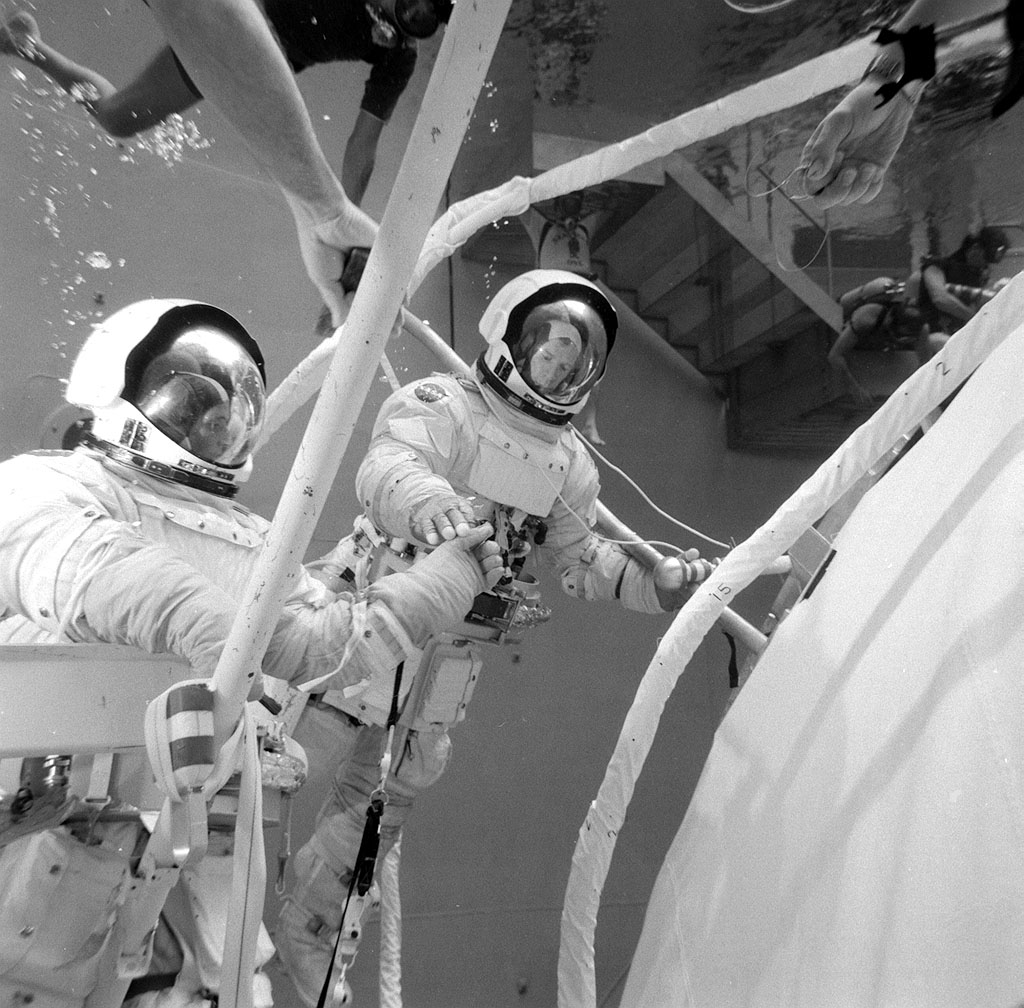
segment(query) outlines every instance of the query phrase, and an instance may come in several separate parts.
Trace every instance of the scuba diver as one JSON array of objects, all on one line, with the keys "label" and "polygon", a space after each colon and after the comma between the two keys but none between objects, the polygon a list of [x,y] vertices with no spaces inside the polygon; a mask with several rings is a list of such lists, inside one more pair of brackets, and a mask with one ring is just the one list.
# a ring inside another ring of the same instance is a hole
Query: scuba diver
[{"label": "scuba diver", "polygon": [[[920,285],[917,295],[917,304],[928,328],[932,354],[938,351],[948,338],[972,318],[985,299],[984,294],[992,266],[1001,262],[1008,248],[1008,237],[1001,227],[985,226],[966,235],[957,250],[947,256],[925,257],[920,266]],[[907,288],[916,277],[912,275]]]},{"label": "scuba diver", "polygon": [[829,364],[840,377],[857,403],[868,407],[873,401],[871,395],[856,379],[848,364],[848,356],[854,350],[889,352],[905,350],[916,352],[920,364],[926,363],[944,346],[949,337],[974,315],[980,306],[993,298],[1007,281],[998,281],[991,290],[987,286],[990,267],[1001,261],[1006,252],[1008,239],[1003,229],[990,225],[966,235],[958,249],[950,255],[926,257],[904,284],[889,277],[878,277],[847,292],[840,299],[843,316],[843,327],[828,353]]},{"label": "scuba diver", "polygon": [[[412,75],[417,56],[417,41],[431,36],[449,19],[453,0],[308,0],[300,5],[289,0],[204,0],[192,3],[146,0],[167,41],[136,78],[120,89],[98,73],[69,59],[44,41],[36,18],[26,10],[16,11],[0,28],[0,51],[39,68],[95,118],[114,137],[130,137],[208,98],[244,140],[256,160],[278,184],[295,221],[300,253],[310,279],[330,308],[335,327],[348,315],[347,291],[340,280],[354,251],[371,247],[378,225],[359,207],[374,166],[379,136]],[[346,146],[340,180],[326,159],[294,76],[314,64],[353,60],[371,65],[359,112]]]},{"label": "scuba diver", "polygon": [[[357,205],[362,199],[373,170],[379,138],[414,71],[417,58],[417,41],[431,37],[450,16],[452,0],[376,0],[372,3],[311,1],[301,5],[285,0],[268,0],[261,6],[294,74],[320,63],[357,60],[370,66],[355,126],[346,144],[341,181],[348,196]],[[36,19],[26,11],[17,11],[0,30],[0,51],[35,65],[76,100],[113,137],[128,138],[196,105],[204,97],[170,46],[163,47],[134,79],[119,89],[95,71],[75,63],[43,41]]]}]

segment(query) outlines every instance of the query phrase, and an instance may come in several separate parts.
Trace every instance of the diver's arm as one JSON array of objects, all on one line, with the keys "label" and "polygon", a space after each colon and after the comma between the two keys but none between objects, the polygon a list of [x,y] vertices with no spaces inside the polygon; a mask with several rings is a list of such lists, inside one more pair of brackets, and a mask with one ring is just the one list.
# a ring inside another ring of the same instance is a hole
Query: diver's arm
[{"label": "diver's arm", "polygon": [[346,193],[354,203],[359,204],[363,199],[375,166],[378,143],[384,127],[384,122],[364,109],[360,109],[353,128],[346,145],[342,169],[342,179]]},{"label": "diver's arm", "polygon": [[[828,363],[836,374],[840,377],[849,393],[858,401],[864,403],[869,403],[871,399],[870,393],[858,382],[849,366],[847,355],[857,346],[858,336],[851,323],[846,323],[827,355]],[[877,316],[872,325],[877,325],[878,321]]]},{"label": "diver's arm", "polygon": [[[905,80],[905,49],[898,39],[879,46],[861,81],[855,85],[818,125],[805,145],[801,160],[807,197],[819,210],[841,205],[870,202],[881,190],[886,173],[905,136],[928,80],[921,77]],[[1005,7],[1004,0],[917,0],[891,28],[896,34],[932,26],[939,35],[951,25],[999,14]],[[879,99],[879,89],[900,85],[884,102]],[[919,50],[929,42],[919,39],[917,58],[927,60],[933,53]],[[936,60],[937,69],[942,69],[941,59]]]},{"label": "diver's arm", "polygon": [[1006,0],[917,0],[894,25],[896,31],[904,31],[911,27],[933,24],[938,31],[953,24],[999,13],[1006,8]]},{"label": "diver's arm", "polygon": [[922,272],[922,281],[926,288],[933,305],[937,310],[962,322],[966,322],[973,317],[976,311],[949,292],[944,272],[938,266],[929,266]]},{"label": "diver's arm", "polygon": [[256,0],[149,0],[149,4],[167,39],[201,92],[220,109],[285,192],[302,202],[312,214],[324,220],[346,198],[318,144],[309,114],[288,64]]},{"label": "diver's arm", "polygon": [[337,325],[347,311],[339,281],[346,251],[354,245],[370,246],[376,234],[376,224],[349,200],[321,150],[307,109],[290,68],[257,2],[250,0],[149,0],[149,4],[169,43],[201,92],[220,110],[245,141],[254,156],[280,186],[295,217],[302,254],[311,278],[331,307]]}]

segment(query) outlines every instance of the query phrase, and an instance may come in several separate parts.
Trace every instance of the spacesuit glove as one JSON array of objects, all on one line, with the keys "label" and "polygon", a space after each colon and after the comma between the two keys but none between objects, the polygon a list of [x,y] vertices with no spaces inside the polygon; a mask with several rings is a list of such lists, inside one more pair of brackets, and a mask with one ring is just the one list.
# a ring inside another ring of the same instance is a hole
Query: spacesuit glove
[{"label": "spacesuit glove", "polygon": [[435,547],[442,542],[469,536],[472,532],[477,519],[471,502],[456,495],[448,496],[433,496],[417,507],[411,514],[409,523],[411,532],[416,540]]},{"label": "spacesuit glove", "polygon": [[472,530],[470,535],[443,544],[418,561],[408,570],[381,578],[368,589],[368,598],[372,601],[383,601],[400,622],[416,646],[422,646],[430,636],[460,622],[471,608],[473,600],[487,585],[487,579],[499,571],[501,560],[495,543],[492,549],[484,544],[493,534],[493,527],[486,523]]},{"label": "spacesuit glove", "polygon": [[666,612],[676,611],[684,605],[698,584],[707,578],[714,569],[716,563],[700,557],[698,549],[688,549],[679,556],[662,558],[654,569],[654,584],[659,603]]}]

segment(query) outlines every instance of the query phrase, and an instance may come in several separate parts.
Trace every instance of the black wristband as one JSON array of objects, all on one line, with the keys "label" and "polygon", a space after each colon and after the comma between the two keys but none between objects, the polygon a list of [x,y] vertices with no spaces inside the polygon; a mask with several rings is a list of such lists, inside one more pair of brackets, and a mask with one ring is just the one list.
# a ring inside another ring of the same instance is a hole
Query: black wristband
[{"label": "black wristband", "polygon": [[901,75],[882,85],[875,94],[880,98],[879,108],[886,104],[911,82],[917,80],[924,82],[934,78],[936,71],[936,49],[934,25],[911,26],[904,32],[897,32],[888,27],[881,29],[875,41],[880,45],[899,43],[903,56],[901,68],[895,61],[885,62],[887,58],[881,55],[870,64],[865,76],[879,71],[891,77],[901,69]]}]

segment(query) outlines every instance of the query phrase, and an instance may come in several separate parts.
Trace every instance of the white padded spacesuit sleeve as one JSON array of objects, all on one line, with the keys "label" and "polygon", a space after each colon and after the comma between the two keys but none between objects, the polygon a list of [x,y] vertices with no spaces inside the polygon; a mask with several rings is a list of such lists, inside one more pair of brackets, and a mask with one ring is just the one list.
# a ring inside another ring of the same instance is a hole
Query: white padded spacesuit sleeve
[{"label": "white padded spacesuit sleeve", "polygon": [[432,472],[416,453],[407,446],[379,436],[373,442],[357,474],[356,489],[363,507],[376,526],[391,535],[406,539],[414,538],[411,527],[411,520],[434,501],[456,496],[452,486],[445,478]]},{"label": "white padded spacesuit sleeve", "polygon": [[151,653],[174,653],[188,660],[197,675],[207,676],[213,673],[236,608],[226,593],[205,581],[193,568],[163,547],[128,543],[113,537],[100,537],[86,546],[64,610],[63,623],[68,638],[74,641],[113,642],[133,645]]},{"label": "white padded spacesuit sleeve", "polygon": [[[418,565],[417,571],[393,575],[372,588],[358,628],[353,617],[355,603],[345,594],[325,606],[290,605],[279,619],[263,661],[263,672],[298,685],[315,678],[331,689],[344,689],[404,660],[415,648],[414,642],[457,620],[469,609],[474,595],[484,587],[478,566],[469,556],[455,549],[442,551],[437,561]],[[70,614],[69,629],[76,628],[72,639],[124,642],[155,653],[170,652],[185,657],[199,676],[212,675],[237,608],[237,602],[163,547],[148,546],[126,551],[123,546],[102,543],[104,555],[98,564],[89,556],[81,568],[88,583],[73,586],[81,600]]]},{"label": "white padded spacesuit sleeve", "polygon": [[454,541],[447,542],[420,559],[409,570],[381,578],[368,588],[369,597],[386,605],[389,611],[397,614],[415,645],[422,646],[429,636],[461,621],[471,607],[474,597],[486,588],[478,562]]},{"label": "white padded spacesuit sleeve", "polygon": [[584,450],[578,449],[573,452],[571,466],[563,490],[546,520],[547,532],[543,550],[560,574],[563,590],[574,597],[589,600],[614,600],[630,610],[654,614],[663,612],[655,591],[652,573],[628,554],[621,545],[601,540],[594,531],[600,485],[596,468]]},{"label": "white padded spacesuit sleeve", "polygon": [[593,539],[590,544],[580,555],[578,561],[562,571],[562,586],[567,593],[575,597],[591,600],[618,600],[625,608],[646,613],[661,613],[663,610],[657,597],[652,573],[616,545]]},{"label": "white padded spacesuit sleeve", "polygon": [[[212,675],[238,608],[238,597],[208,580],[188,559],[142,535],[130,522],[112,519],[81,484],[30,462],[4,465],[4,475],[17,474],[0,482],[8,492],[0,494],[0,609],[29,620],[58,639],[74,642],[127,644],[154,653],[175,653],[189,662],[198,676]],[[297,683],[338,672],[353,630],[350,597],[333,597],[300,570],[263,661],[265,673]],[[434,619],[446,620],[474,593],[479,575],[466,556],[456,561],[449,581],[459,580],[453,571],[463,568],[459,593],[452,586],[440,594],[449,604],[430,598],[429,576],[415,576],[416,588],[390,591],[367,605],[365,631],[351,652],[351,662],[330,685],[338,689],[359,681],[382,664],[393,668],[410,650],[409,632],[388,605],[420,605],[409,625],[418,632]],[[245,584],[249,570],[239,568],[237,584]]]}]

